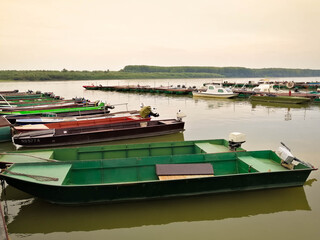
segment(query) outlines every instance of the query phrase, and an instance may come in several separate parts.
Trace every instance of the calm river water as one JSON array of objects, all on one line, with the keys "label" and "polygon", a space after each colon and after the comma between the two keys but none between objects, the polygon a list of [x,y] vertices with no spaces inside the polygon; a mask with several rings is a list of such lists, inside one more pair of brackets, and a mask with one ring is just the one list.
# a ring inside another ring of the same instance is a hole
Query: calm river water
[{"label": "calm river water", "polygon": [[[235,193],[177,199],[76,207],[58,206],[41,201],[8,186],[1,196],[2,205],[5,211],[10,239],[129,239],[133,240],[150,239],[259,239],[310,239],[320,239],[320,171],[313,171],[304,187]],[[320,104],[298,106],[294,105],[289,106],[253,105],[247,100],[223,100],[194,98],[187,96],[89,91],[83,89],[82,85],[92,84],[112,85],[135,84],[155,86],[184,84],[188,86],[199,86],[212,79],[190,80],[119,80],[51,82],[0,82],[0,91],[18,89],[23,92],[29,89],[45,92],[51,91],[66,98],[83,97],[92,100],[102,100],[112,104],[128,103],[128,109],[138,109],[141,103],[155,107],[159,113],[161,119],[174,118],[178,109],[186,113],[184,133],[160,137],[126,141],[119,141],[115,143],[133,143],[157,141],[174,141],[223,138],[228,138],[229,133],[235,131],[245,133],[248,141],[242,146],[247,150],[276,149],[282,140],[297,157],[319,167],[320,145]],[[15,150],[11,143],[2,143],[0,147],[0,151]],[[300,78],[295,81],[320,81],[320,78]],[[118,105],[114,111],[126,110],[125,105]],[[231,81],[243,81],[259,79],[232,79]]]}]

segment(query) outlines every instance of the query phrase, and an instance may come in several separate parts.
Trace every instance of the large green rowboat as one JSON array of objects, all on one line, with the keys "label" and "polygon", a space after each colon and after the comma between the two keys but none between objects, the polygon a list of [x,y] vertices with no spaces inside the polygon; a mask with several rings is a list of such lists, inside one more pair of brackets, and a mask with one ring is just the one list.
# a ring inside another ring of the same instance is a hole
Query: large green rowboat
[{"label": "large green rowboat", "polygon": [[[239,152],[208,154],[182,155],[132,158],[107,160],[100,160],[45,163],[16,163],[2,173],[0,177],[10,185],[32,195],[53,203],[62,204],[86,204],[160,198],[176,197],[262,189],[298,186],[302,186],[307,179],[311,171],[316,169],[298,162],[291,171],[281,165],[281,159],[272,151],[254,151],[250,152]],[[178,178],[160,178],[166,176]]]},{"label": "large green rowboat", "polygon": [[[39,150],[29,150],[1,153],[0,154],[0,164],[24,163],[56,161],[70,161],[89,160],[112,159],[116,159],[134,157],[148,157],[168,155],[181,155],[209,153],[213,153],[230,152],[229,143],[227,140],[221,139],[216,139],[212,140],[181,141],[175,142],[160,142],[152,143],[132,144],[112,145],[94,146],[84,147],[62,148]],[[236,151],[245,151],[240,146]]]}]

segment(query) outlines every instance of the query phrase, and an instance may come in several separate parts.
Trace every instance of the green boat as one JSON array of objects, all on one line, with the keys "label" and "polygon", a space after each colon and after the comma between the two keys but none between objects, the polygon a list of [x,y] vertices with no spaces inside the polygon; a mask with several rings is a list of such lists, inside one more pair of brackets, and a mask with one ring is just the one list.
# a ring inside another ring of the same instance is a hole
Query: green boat
[{"label": "green boat", "polygon": [[1,108],[6,107],[20,107],[29,106],[42,105],[46,105],[62,103],[67,103],[76,102],[73,100],[64,100],[52,99],[53,98],[39,101],[29,101],[25,102],[17,101],[10,101],[6,102],[2,101],[2,103],[0,100],[0,106]]},{"label": "green boat", "polygon": [[35,94],[29,93],[31,94],[25,94],[5,95],[3,93],[2,98],[5,98],[6,100],[10,100],[27,99],[34,99],[43,97],[46,95],[39,93],[41,94]]},{"label": "green boat", "polygon": [[12,136],[11,133],[11,126],[10,122],[5,119],[4,117],[0,116],[0,142],[10,141]]},{"label": "green boat", "polygon": [[134,157],[150,157],[168,155],[183,155],[226,152],[235,151],[245,151],[240,146],[236,148],[230,148],[229,141],[222,139],[215,139],[213,140],[178,141],[174,142],[157,142],[153,143],[131,144],[114,145],[92,146],[82,147],[62,148],[39,150],[29,150],[1,153],[0,154],[0,164],[3,165],[15,163],[49,162],[56,161],[68,161],[91,160],[112,159],[116,159]]},{"label": "green boat", "polygon": [[0,177],[10,185],[29,194],[52,203],[69,205],[74,204],[82,204],[105,203],[134,200],[146,200],[158,198],[180,197],[228,192],[299,186],[304,184],[312,170],[316,168],[302,162],[292,166],[291,170],[283,166],[281,159],[272,151],[252,151],[250,152],[235,152],[208,154],[176,155],[167,156],[139,157],[119,159],[82,161],[34,163],[16,163],[1,173]]},{"label": "green boat", "polygon": [[284,96],[266,95],[262,96],[258,95],[253,95],[248,98],[252,101],[265,102],[280,103],[299,104],[310,102],[311,99],[310,98],[302,97]]},{"label": "green boat", "polygon": [[101,103],[97,106],[91,106],[85,107],[87,106],[82,107],[66,108],[46,109],[38,110],[32,110],[14,111],[0,111],[0,115],[19,115],[36,114],[49,113],[47,112],[54,113],[71,112],[75,112],[93,110],[99,110],[104,108],[105,107],[105,103]]}]

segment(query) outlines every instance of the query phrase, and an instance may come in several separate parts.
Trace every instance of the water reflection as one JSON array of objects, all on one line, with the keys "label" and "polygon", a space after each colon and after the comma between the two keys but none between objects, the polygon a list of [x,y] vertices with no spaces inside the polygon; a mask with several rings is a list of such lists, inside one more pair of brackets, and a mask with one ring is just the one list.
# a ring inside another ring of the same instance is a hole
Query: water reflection
[{"label": "water reflection", "polygon": [[306,109],[311,105],[309,104],[299,104],[281,103],[263,102],[251,102],[252,108],[256,108],[257,106],[261,106],[273,108],[287,108],[304,109],[302,108]]},{"label": "water reflection", "polygon": [[[310,211],[311,209],[308,203],[303,187],[288,188],[224,194],[173,199],[101,205],[72,207],[55,205],[47,203],[38,199],[30,200],[21,200],[30,196],[17,193],[18,190],[8,188],[6,198],[9,205],[7,215],[7,219],[11,219],[8,224],[9,233],[29,234],[42,233],[84,231],[90,231],[104,229],[116,229],[138,227],[149,225],[160,225],[179,222],[211,221],[232,218],[238,218],[255,215],[299,210]],[[13,200],[13,196],[19,197],[19,200],[10,201],[20,204],[19,209],[19,213],[15,213],[17,206],[11,208],[9,199]]]}]

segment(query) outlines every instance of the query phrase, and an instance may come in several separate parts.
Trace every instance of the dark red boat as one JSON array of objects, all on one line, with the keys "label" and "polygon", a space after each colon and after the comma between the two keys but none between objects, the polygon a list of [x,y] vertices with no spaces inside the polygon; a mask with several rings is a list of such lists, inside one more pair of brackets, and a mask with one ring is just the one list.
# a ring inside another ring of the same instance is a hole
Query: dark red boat
[{"label": "dark red boat", "polygon": [[141,122],[124,122],[95,126],[59,129],[52,129],[40,131],[33,131],[14,135],[12,139],[14,144],[18,147],[45,147],[62,146],[98,142],[119,140],[136,138],[156,136],[170,134],[180,132],[184,130],[184,122],[174,119],[168,119],[164,120],[157,120]]},{"label": "dark red boat", "polygon": [[66,121],[53,123],[41,124],[31,124],[19,126],[15,126],[14,129],[16,132],[35,131],[51,129],[62,129],[67,128],[82,127],[102,125],[123,122],[135,122],[150,121],[150,118],[142,118],[140,115],[136,114],[137,115],[125,116],[111,117],[107,115],[106,116],[90,118],[90,117],[83,119]]}]

